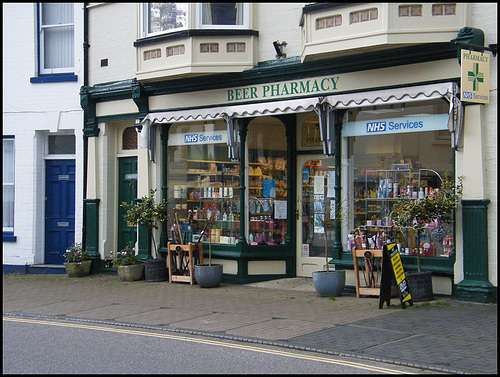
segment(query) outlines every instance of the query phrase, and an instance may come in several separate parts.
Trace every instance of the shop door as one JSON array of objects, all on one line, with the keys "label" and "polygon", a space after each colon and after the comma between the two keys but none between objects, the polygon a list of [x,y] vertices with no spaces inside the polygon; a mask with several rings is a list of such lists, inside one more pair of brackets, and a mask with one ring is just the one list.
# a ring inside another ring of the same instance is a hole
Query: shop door
[{"label": "shop door", "polygon": [[129,226],[124,218],[126,211],[120,204],[124,202],[131,203],[137,198],[137,157],[127,157],[125,158],[119,158],[119,174],[118,197],[118,243],[117,241],[118,250],[122,250],[131,242],[135,244],[137,236],[137,226]]},{"label": "shop door", "polygon": [[74,243],[75,237],[75,160],[46,160],[46,185],[45,218],[45,264],[63,264],[64,260],[63,253]]},{"label": "shop door", "polygon": [[335,178],[334,159],[321,155],[303,155],[297,157],[297,245],[297,276],[312,277],[312,272],[325,269],[326,264],[325,253],[325,237],[329,259],[331,259],[334,237],[333,219],[334,213],[334,183]]}]

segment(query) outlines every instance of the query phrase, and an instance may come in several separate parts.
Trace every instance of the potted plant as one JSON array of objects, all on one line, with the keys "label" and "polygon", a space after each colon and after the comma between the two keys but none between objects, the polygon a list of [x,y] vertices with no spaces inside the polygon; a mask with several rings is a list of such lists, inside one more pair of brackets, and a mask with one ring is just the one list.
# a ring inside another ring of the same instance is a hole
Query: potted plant
[{"label": "potted plant", "polygon": [[441,223],[445,223],[447,218],[453,211],[459,202],[462,195],[462,181],[463,177],[459,177],[456,185],[451,180],[447,172],[445,177],[442,181],[441,188],[435,189],[430,192],[428,196],[418,199],[402,198],[396,202],[391,213],[391,217],[394,223],[400,230],[403,228],[412,228],[416,231],[417,243],[417,272],[408,272],[406,275],[409,287],[414,301],[426,301],[432,299],[432,276],[431,272],[422,272],[420,261],[420,236],[427,225],[434,221]]},{"label": "potted plant", "polygon": [[312,272],[313,284],[319,295],[323,297],[333,297],[340,296],[345,286],[345,270],[336,270],[329,267],[327,244],[327,228],[332,226],[338,222],[342,222],[342,217],[340,213],[337,213],[333,218],[330,216],[331,212],[327,207],[324,212],[325,217],[321,220],[325,233],[325,271],[316,271]]},{"label": "potted plant", "polygon": [[143,277],[144,271],[144,264],[140,258],[135,254],[135,250],[132,244],[128,244],[122,251],[117,252],[115,257],[113,263],[117,271],[119,278],[124,281],[134,281],[139,280]]},{"label": "potted plant", "polygon": [[209,237],[209,264],[198,264],[194,266],[194,273],[196,281],[200,287],[205,288],[210,288],[217,287],[220,283],[222,279],[223,271],[223,264],[211,264],[211,237],[210,230],[213,225],[214,220],[213,215],[207,222],[205,226],[200,235],[199,242],[201,242],[202,237],[205,236]]},{"label": "potted plant", "polygon": [[168,218],[167,207],[167,201],[163,200],[159,203],[155,203],[154,196],[157,189],[151,189],[149,195],[142,197],[137,203],[129,203],[123,202],[122,205],[127,212],[124,217],[126,221],[135,226],[141,222],[148,228],[149,236],[153,244],[153,250],[151,250],[152,259],[148,259],[144,261],[145,265],[145,277],[146,281],[164,281],[168,279],[168,273],[165,259],[160,257],[154,235],[154,230],[159,228],[158,223],[166,222]]},{"label": "potted plant", "polygon": [[74,243],[63,255],[66,261],[65,261],[64,265],[69,278],[77,277],[81,277],[88,276],[90,271],[92,261],[90,259],[86,251],[82,249],[82,243]]}]

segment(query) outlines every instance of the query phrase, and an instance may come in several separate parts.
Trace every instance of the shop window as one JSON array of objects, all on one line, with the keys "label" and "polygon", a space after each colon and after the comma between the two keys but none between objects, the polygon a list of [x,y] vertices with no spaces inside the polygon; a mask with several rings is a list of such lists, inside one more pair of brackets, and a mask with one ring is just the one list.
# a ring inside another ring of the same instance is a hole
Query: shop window
[{"label": "shop window", "polygon": [[[227,135],[227,127],[223,121],[218,123],[181,124],[173,125],[169,132],[168,161],[168,185],[169,213],[173,221],[179,223],[180,232],[184,242],[197,242],[204,227],[210,218],[214,221],[211,231],[211,240],[203,236],[202,241],[207,242],[226,244],[235,244],[239,238],[240,226],[239,218],[240,214],[240,164],[229,160],[228,156]],[[169,233],[169,239],[179,238]]]},{"label": "shop window", "polygon": [[134,127],[129,127],[124,130],[122,137],[122,149],[125,150],[133,150],[137,149],[138,145],[137,140],[137,133]]},{"label": "shop window", "polygon": [[286,217],[287,199],[287,162],[286,158],[287,152],[287,144],[285,132],[285,128],[281,122],[271,117],[262,117],[254,120],[249,124],[247,137],[248,143],[248,210],[249,228],[248,240],[251,245],[264,244],[281,244],[285,242],[287,223]]},{"label": "shop window", "polygon": [[[352,193],[348,201],[349,205],[348,211],[352,214],[349,225],[350,231],[357,229],[369,236],[391,231],[392,223],[390,216],[393,204],[401,197],[410,197],[416,200],[430,194],[432,190],[441,186],[441,181],[448,172],[453,177],[453,162],[454,158],[450,134],[447,130],[447,105],[445,101],[429,101],[428,103],[408,104],[404,108],[391,106],[366,108],[349,112],[347,122],[343,128],[344,136],[347,136],[349,167],[347,192]],[[423,235],[417,240],[414,228],[404,229],[399,238],[405,254],[416,254],[419,247],[423,256],[449,256],[453,248],[454,221],[451,217],[445,222],[427,224]],[[351,250],[353,243],[352,233],[347,241],[347,250]]]}]

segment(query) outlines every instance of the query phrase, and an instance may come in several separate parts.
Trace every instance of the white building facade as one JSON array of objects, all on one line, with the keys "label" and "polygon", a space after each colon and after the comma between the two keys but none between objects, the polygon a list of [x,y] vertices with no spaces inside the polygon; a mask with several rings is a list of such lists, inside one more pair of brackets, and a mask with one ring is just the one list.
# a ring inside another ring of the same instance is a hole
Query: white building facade
[{"label": "white building facade", "polygon": [[[497,65],[496,60],[497,4],[467,3],[374,3],[352,4],[318,3],[227,3],[140,3],[114,4],[92,3],[87,6],[89,25],[89,82],[81,90],[81,102],[87,118],[84,131],[88,141],[86,200],[86,242],[96,261],[123,248],[127,241],[136,242],[141,257],[148,258],[150,245],[143,231],[124,223],[120,203],[145,196],[152,189],[169,202],[172,218],[177,217],[184,242],[195,240],[210,216],[216,219],[211,238],[213,258],[224,266],[224,279],[237,283],[296,276],[311,276],[312,271],[325,269],[324,246],[326,240],[331,265],[347,271],[347,285],[354,286],[350,233],[355,229],[389,232],[392,226],[388,218],[399,186],[418,199],[440,186],[440,179],[449,173],[454,181],[463,176],[463,200],[447,223],[428,225],[423,239],[407,232],[402,259],[406,269],[416,268],[416,253],[421,253],[422,269],[432,272],[434,292],[483,301],[495,300],[497,283],[497,111]],[[472,44],[490,59],[488,103],[480,104],[461,99],[461,69],[456,40]],[[345,215],[340,226],[329,228],[321,223],[331,209],[341,209]],[[158,230],[161,251],[165,252],[167,243],[176,241],[168,223]]]},{"label": "white building facade", "polygon": [[[62,255],[73,242],[82,242],[83,175],[83,140],[82,133],[84,114],[80,106],[79,89],[83,84],[83,3],[3,3],[3,10],[3,264],[4,272],[49,272],[50,266],[61,267],[64,260]],[[56,268],[50,272],[65,270]]]}]

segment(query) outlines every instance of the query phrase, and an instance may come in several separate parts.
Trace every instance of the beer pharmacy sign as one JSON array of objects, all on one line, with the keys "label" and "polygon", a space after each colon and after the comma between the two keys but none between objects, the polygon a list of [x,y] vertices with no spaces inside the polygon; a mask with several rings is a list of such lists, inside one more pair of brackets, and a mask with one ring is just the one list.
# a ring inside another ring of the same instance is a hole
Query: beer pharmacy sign
[{"label": "beer pharmacy sign", "polygon": [[461,52],[461,101],[486,104],[489,103],[489,84],[490,56],[488,54],[462,49]]}]

